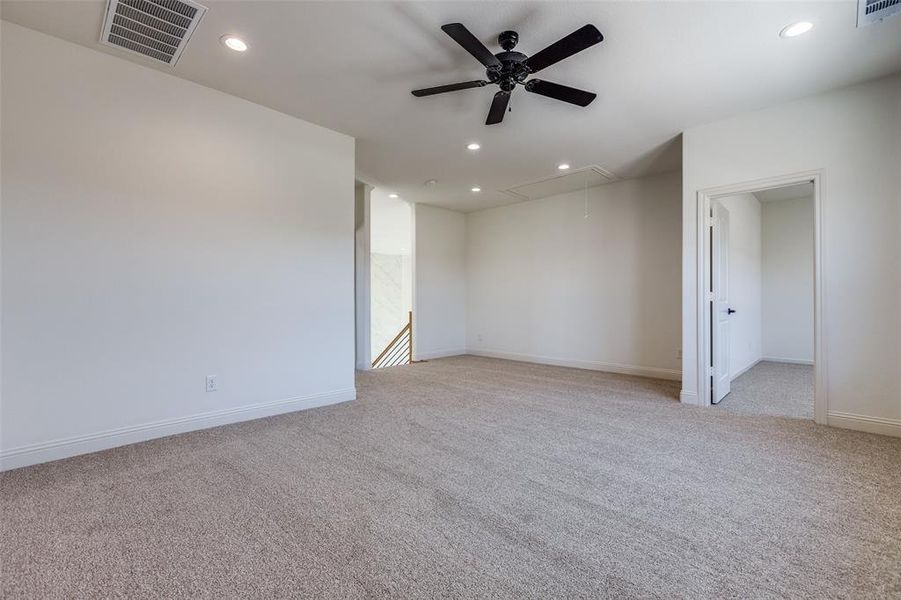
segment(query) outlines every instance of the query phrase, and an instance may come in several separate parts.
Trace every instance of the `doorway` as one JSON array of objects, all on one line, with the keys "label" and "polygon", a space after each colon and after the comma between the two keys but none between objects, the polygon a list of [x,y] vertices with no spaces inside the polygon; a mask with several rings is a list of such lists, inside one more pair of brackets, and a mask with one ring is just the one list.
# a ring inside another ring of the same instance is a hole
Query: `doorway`
[{"label": "doorway", "polygon": [[819,334],[820,284],[819,228],[820,202],[819,177],[816,173],[806,176],[720,188],[699,195],[704,216],[704,262],[701,303],[704,327],[702,371],[699,375],[703,403],[731,413],[815,419],[825,423],[825,398],[817,393],[823,372],[817,359],[822,338]]},{"label": "doorway", "polygon": [[413,358],[413,255],[412,251],[413,229],[413,218],[411,205],[396,195],[374,187],[370,195],[370,252],[369,256],[370,312],[370,352],[372,369],[412,363]]}]

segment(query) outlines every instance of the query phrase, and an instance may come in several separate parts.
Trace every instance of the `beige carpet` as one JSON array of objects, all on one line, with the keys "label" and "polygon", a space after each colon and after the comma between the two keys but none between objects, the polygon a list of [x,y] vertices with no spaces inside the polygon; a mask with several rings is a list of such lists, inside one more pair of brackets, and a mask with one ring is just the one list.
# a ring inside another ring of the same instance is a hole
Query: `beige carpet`
[{"label": "beige carpet", "polygon": [[762,415],[809,419],[814,419],[814,366],[762,361],[731,382],[731,393],[727,395],[715,406],[719,409],[740,415]]},{"label": "beige carpet", "polygon": [[744,416],[678,405],[675,383],[461,356],[361,375],[357,402],[177,436],[1,475],[0,573],[4,598],[468,597],[695,598],[901,598],[901,440],[822,427],[805,420]]}]

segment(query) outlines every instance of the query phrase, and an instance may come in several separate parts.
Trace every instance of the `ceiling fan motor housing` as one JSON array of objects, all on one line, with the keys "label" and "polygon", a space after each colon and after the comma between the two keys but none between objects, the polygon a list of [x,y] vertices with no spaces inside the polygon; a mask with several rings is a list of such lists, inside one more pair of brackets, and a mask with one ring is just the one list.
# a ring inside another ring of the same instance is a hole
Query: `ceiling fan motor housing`
[{"label": "ceiling fan motor housing", "polygon": [[519,37],[517,31],[507,30],[498,35],[498,45],[506,51],[512,50],[518,42]]},{"label": "ceiling fan motor housing", "polygon": [[489,81],[498,84],[502,91],[509,92],[515,88],[516,84],[524,82],[530,72],[528,67],[524,64],[528,57],[523,53],[512,51],[518,41],[518,34],[514,31],[505,31],[498,36],[498,42],[505,51],[494,55],[501,63],[501,68],[488,68],[485,73]]}]

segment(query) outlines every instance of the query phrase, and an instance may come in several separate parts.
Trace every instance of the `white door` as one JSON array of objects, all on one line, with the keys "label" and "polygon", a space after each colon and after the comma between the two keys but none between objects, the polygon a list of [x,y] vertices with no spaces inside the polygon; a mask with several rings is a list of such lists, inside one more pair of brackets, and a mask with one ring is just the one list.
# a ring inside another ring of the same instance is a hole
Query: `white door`
[{"label": "white door", "polygon": [[712,210],[711,255],[712,262],[711,271],[711,284],[712,300],[711,304],[712,360],[712,401],[715,405],[730,392],[730,316],[733,311],[729,306],[729,212],[721,203],[714,201],[711,205]]}]

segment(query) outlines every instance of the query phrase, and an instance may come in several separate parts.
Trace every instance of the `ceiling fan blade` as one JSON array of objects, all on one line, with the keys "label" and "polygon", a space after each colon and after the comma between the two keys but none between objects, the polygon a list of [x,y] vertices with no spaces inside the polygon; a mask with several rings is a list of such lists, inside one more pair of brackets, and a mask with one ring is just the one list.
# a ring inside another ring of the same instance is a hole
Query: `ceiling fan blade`
[{"label": "ceiling fan blade", "polygon": [[488,84],[489,82],[481,80],[477,80],[475,81],[465,82],[415,90],[411,92],[414,96],[421,97],[461,90],[482,87]]},{"label": "ceiling fan blade", "polygon": [[537,79],[531,79],[525,85],[525,89],[530,92],[584,107],[592,102],[596,98],[597,94],[590,92],[554,83]]},{"label": "ceiling fan blade", "polygon": [[500,61],[463,25],[459,23],[452,23],[441,26],[441,29],[486,67],[491,68],[499,69],[503,66]]},{"label": "ceiling fan blade", "polygon": [[510,98],[510,92],[498,91],[495,95],[490,108],[488,116],[486,120],[486,125],[496,124],[501,122],[503,120]]},{"label": "ceiling fan blade", "polygon": [[537,72],[604,40],[602,33],[594,25],[588,24],[568,35],[528,58],[524,63],[532,73]]}]

